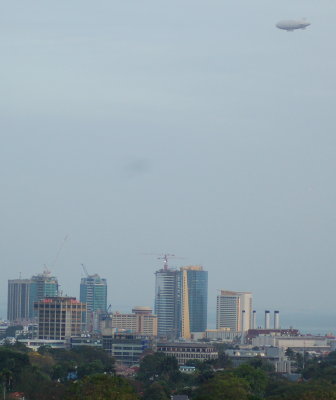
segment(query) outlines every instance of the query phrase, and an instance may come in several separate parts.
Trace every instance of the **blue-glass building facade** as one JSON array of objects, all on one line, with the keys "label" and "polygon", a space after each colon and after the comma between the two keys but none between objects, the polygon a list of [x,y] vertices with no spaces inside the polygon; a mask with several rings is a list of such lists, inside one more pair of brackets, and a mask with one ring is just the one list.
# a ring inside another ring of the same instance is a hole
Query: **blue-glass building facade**
[{"label": "blue-glass building facade", "polygon": [[57,278],[51,275],[50,271],[46,270],[40,274],[32,276],[31,280],[30,291],[30,314],[35,317],[36,312],[34,309],[34,303],[39,301],[47,297],[57,297],[59,288],[58,282]]},{"label": "blue-glass building facade", "polygon": [[98,311],[106,312],[107,308],[107,284],[106,279],[100,278],[99,274],[93,274],[81,279],[80,288],[80,301],[87,304],[87,313]]},{"label": "blue-glass building facade", "polygon": [[204,271],[202,267],[185,267],[187,270],[188,296],[189,308],[189,323],[191,332],[204,332],[207,328],[208,286],[208,272]]},{"label": "blue-glass building facade", "polygon": [[42,273],[34,276],[30,279],[24,279],[8,280],[8,294],[7,317],[9,321],[20,321],[33,319],[36,315],[34,308],[34,303],[48,297],[54,297],[58,296],[58,283],[57,278],[51,275],[50,271],[46,270]]},{"label": "blue-glass building facade", "polygon": [[178,270],[171,268],[164,268],[156,272],[155,303],[155,313],[158,318],[158,336],[164,336],[174,339],[180,337],[189,338],[191,332],[204,332],[207,328],[207,312],[208,290],[208,272],[203,270],[202,266],[187,266]]}]

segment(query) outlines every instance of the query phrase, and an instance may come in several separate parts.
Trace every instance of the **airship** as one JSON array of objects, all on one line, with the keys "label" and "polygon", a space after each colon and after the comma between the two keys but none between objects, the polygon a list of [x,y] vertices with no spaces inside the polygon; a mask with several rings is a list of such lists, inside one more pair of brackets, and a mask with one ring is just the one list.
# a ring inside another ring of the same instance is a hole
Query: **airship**
[{"label": "airship", "polygon": [[276,26],[277,28],[288,31],[293,31],[297,29],[303,29],[312,24],[304,20],[285,20],[277,23]]}]

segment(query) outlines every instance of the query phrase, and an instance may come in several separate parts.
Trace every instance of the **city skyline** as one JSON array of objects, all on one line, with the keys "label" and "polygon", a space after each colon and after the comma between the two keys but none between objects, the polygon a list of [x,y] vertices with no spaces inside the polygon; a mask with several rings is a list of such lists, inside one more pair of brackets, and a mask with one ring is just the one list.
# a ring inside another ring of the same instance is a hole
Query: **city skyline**
[{"label": "city skyline", "polygon": [[[334,328],[332,324],[332,316],[322,313],[314,315],[302,313],[293,313],[289,310],[282,310],[281,317],[282,326],[288,328],[293,326],[302,329],[307,332],[324,333],[332,332]],[[216,298],[218,298],[218,289],[214,293],[209,293],[210,303],[208,301],[208,328],[211,329],[216,327]],[[267,306],[263,305],[255,307],[253,305],[253,309],[257,309],[257,317],[256,322],[257,326],[264,326],[265,322],[265,318],[264,313],[268,306],[272,302],[267,302]],[[20,275],[22,277],[12,281],[16,281],[31,282],[31,279],[35,277],[41,276],[46,273],[58,282],[58,288],[62,287],[62,278],[59,284],[58,277],[51,276],[52,272],[46,269],[41,273],[31,272],[32,278],[28,279],[26,279]],[[119,303],[114,304],[110,303],[110,309],[114,312],[128,313],[132,305],[128,303],[123,304],[121,308]],[[135,303],[145,305],[143,306],[155,307],[155,294],[153,290],[153,297],[152,302],[146,302],[136,299]],[[80,290],[76,293],[64,293],[61,289],[59,295],[78,298],[80,301]],[[186,267],[181,266],[179,267],[168,267],[172,271],[179,271]],[[7,316],[8,306],[8,301],[4,303],[4,316]],[[81,274],[79,278],[79,283],[83,281],[84,278]],[[279,309],[275,306],[270,309],[275,310]],[[234,285],[233,289],[237,289],[237,285]],[[165,265],[165,262],[162,263],[162,269]],[[89,276],[100,275],[95,273]],[[273,320],[271,320],[271,327],[273,324]],[[232,290],[231,288],[224,290]],[[2,319],[6,319],[6,317],[2,317]],[[176,321],[177,325],[178,327],[178,321]],[[213,301],[211,303],[211,297]]]}]

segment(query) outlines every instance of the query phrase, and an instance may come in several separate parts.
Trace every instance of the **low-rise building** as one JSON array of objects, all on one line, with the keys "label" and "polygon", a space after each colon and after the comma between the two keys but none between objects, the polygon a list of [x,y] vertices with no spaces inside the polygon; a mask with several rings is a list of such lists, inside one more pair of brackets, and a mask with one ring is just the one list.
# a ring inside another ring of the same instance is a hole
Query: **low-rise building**
[{"label": "low-rise building", "polygon": [[208,343],[201,343],[197,342],[193,343],[179,342],[163,342],[157,344],[157,351],[162,352],[169,356],[175,357],[177,360],[179,365],[185,365],[188,361],[193,360],[197,360],[202,361],[214,359],[218,358],[218,352],[214,346]]},{"label": "low-rise building", "polygon": [[271,347],[267,347],[262,349],[257,350],[253,349],[229,349],[224,352],[229,356],[232,361],[234,367],[238,367],[240,365],[246,363],[250,361],[254,358],[261,358],[266,360],[270,362],[275,368],[275,372],[280,373],[291,373],[291,363],[285,355],[285,349],[281,348]]},{"label": "low-rise building", "polygon": [[47,346],[54,349],[63,349],[68,348],[68,344],[67,340],[54,340],[34,339],[18,339],[18,342],[25,344],[26,346],[34,351],[36,351],[42,346]]},{"label": "low-rise building", "polygon": [[147,349],[151,349],[153,345],[151,337],[147,336],[132,334],[113,333],[109,335],[103,333],[103,348],[107,351],[109,355],[115,358],[117,364],[121,364],[127,366],[132,366],[138,364],[140,359],[143,354]]},{"label": "low-rise building", "polygon": [[319,336],[283,336],[272,333],[268,335],[260,335],[252,339],[252,346],[263,347],[277,347],[286,349],[289,348],[293,349],[295,351],[304,351],[323,352],[321,353],[330,351],[330,345],[327,337]]},{"label": "low-rise building", "polygon": [[97,347],[102,348],[103,346],[103,341],[101,337],[99,336],[84,335],[80,336],[72,337],[70,339],[70,346],[71,348],[83,346]]},{"label": "low-rise building", "polygon": [[234,331],[229,328],[221,328],[217,329],[207,329],[206,332],[206,338],[212,340],[227,342],[239,341],[242,335],[242,333],[240,332]]},{"label": "low-rise building", "polygon": [[157,336],[157,316],[152,314],[152,310],[148,307],[138,306],[132,309],[132,313],[123,313],[115,312],[107,316],[102,322],[102,330],[109,328],[116,328],[117,330],[121,330],[128,331],[135,334],[149,336]]},{"label": "low-rise building", "polygon": [[300,335],[300,333],[298,329],[291,328],[285,329],[263,329],[259,328],[261,329],[250,329],[247,334],[246,337],[246,341],[248,344],[252,344],[252,340],[260,335],[275,335],[280,336],[295,337]]}]

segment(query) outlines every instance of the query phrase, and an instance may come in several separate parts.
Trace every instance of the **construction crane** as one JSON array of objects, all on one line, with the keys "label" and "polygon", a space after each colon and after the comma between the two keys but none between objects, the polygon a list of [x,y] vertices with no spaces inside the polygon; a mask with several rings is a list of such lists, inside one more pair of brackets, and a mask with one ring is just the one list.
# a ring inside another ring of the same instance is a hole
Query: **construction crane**
[{"label": "construction crane", "polygon": [[49,266],[46,264],[44,264],[43,275],[47,275],[46,276],[51,274],[51,272],[50,267],[51,269],[55,268],[55,266],[57,262],[65,244],[68,238],[68,235],[66,235],[60,245],[58,249],[54,258],[49,265]]},{"label": "construction crane", "polygon": [[86,277],[89,277],[89,275],[86,267],[82,262],[81,264],[82,268]]},{"label": "construction crane", "polygon": [[57,264],[57,262],[62,251],[65,244],[68,239],[68,235],[66,235],[63,240],[59,247],[59,248],[53,261],[51,265],[54,269],[56,262]]},{"label": "construction crane", "polygon": [[185,259],[182,257],[178,257],[174,254],[166,253],[161,254],[149,253],[143,253],[143,255],[146,255],[157,256],[158,261],[159,260],[163,260],[164,261],[163,265],[163,269],[166,270],[168,270],[168,261],[170,258],[179,259]]},{"label": "construction crane", "polygon": [[165,254],[159,255],[161,256],[156,259],[160,260],[164,260],[164,270],[168,270],[168,259],[174,257],[174,258],[177,257],[173,254],[171,254],[167,253],[169,254]]}]

